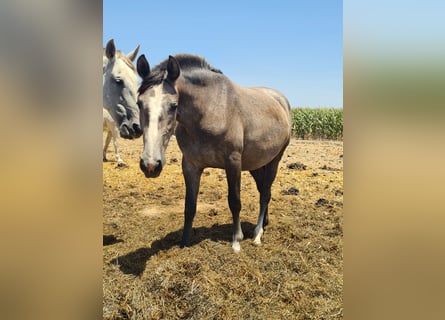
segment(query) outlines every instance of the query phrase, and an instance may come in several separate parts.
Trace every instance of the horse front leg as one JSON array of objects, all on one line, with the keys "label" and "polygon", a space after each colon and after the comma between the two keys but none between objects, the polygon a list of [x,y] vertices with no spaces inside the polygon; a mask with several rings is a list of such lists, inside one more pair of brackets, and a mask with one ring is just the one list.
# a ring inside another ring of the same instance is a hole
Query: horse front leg
[{"label": "horse front leg", "polygon": [[186,246],[190,246],[190,241],[192,230],[193,220],[196,214],[197,200],[201,176],[204,169],[198,168],[185,160],[185,156],[183,156],[182,165],[183,175],[185,180],[186,188],[185,202],[184,215],[184,225],[182,239],[180,245],[181,249]]},{"label": "horse front leg", "polygon": [[118,142],[119,130],[116,124],[113,127],[113,133],[112,135],[113,139],[113,143],[115,155],[117,159],[118,165],[120,165],[124,164],[124,161],[122,160],[118,151]]},{"label": "horse front leg", "polygon": [[233,152],[227,159],[225,168],[228,185],[228,201],[230,209],[232,214],[233,222],[233,226],[232,247],[235,253],[241,251],[240,242],[244,238],[242,230],[240,220],[240,212],[241,208],[240,193],[241,167],[241,154],[237,152]]},{"label": "horse front leg", "polygon": [[107,160],[106,154],[107,152],[108,147],[111,141],[112,136],[112,132],[107,128],[106,129],[107,134],[103,150],[103,162],[106,162]]}]

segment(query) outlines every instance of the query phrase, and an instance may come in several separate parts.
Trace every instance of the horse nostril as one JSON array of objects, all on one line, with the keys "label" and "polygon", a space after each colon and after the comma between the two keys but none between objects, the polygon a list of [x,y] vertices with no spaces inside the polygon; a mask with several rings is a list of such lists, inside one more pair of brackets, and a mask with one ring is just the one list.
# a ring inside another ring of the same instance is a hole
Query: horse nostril
[{"label": "horse nostril", "polygon": [[130,135],[130,133],[128,129],[129,129],[127,125],[123,124],[122,126],[121,124],[120,130],[120,134],[122,138],[124,138],[128,139]]},{"label": "horse nostril", "polygon": [[127,128],[129,132],[129,134],[131,137],[132,139],[134,135],[134,128],[132,126],[126,125],[125,125]]},{"label": "horse nostril", "polygon": [[135,123],[134,125],[133,123],[133,129],[135,133],[135,135],[139,136],[142,135],[142,131],[139,125]]}]

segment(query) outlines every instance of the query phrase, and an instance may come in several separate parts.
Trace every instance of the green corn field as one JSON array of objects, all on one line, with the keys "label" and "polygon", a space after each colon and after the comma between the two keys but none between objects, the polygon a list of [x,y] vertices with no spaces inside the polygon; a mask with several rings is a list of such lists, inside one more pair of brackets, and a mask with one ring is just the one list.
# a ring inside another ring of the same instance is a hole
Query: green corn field
[{"label": "green corn field", "polygon": [[310,108],[292,108],[292,131],[294,136],[299,139],[311,139],[342,140],[343,136],[343,109],[331,108],[318,108],[314,109]]}]

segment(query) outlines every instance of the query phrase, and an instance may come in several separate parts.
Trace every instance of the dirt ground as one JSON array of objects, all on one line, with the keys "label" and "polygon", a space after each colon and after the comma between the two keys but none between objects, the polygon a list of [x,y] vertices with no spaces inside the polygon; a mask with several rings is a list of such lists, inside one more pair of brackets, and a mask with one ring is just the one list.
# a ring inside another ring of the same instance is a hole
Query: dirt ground
[{"label": "dirt ground", "polygon": [[258,216],[259,198],[254,181],[248,172],[243,172],[241,184],[241,220],[245,238],[241,243],[241,253],[235,254],[231,247],[231,216],[227,201],[227,187],[224,170],[206,168],[202,177],[191,247],[182,249],[178,246],[182,232],[185,188],[181,170],[181,154],[173,136],[166,153],[167,163],[159,179],[146,179],[139,168],[139,157],[142,150],[142,138],[134,141],[119,139],[121,156],[128,166],[118,168],[111,145],[108,152],[109,162],[103,162],[103,319],[342,319],[343,257],[343,143],[339,141],[304,141],[293,139],[283,156],[278,174],[272,189],[272,197],[269,207],[269,224],[265,229],[261,246],[254,246],[251,235]]}]

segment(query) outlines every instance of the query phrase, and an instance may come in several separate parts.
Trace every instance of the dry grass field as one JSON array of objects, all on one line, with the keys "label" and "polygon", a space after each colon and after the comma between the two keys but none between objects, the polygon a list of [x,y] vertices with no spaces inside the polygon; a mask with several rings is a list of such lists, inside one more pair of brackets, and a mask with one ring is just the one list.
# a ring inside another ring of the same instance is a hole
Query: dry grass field
[{"label": "dry grass field", "polygon": [[[269,207],[269,224],[265,229],[261,246],[255,246],[251,239],[259,208],[259,198],[254,181],[248,172],[243,172],[241,184],[241,220],[245,238],[241,243],[241,253],[235,254],[231,247],[231,216],[227,201],[227,187],[224,170],[206,168],[202,177],[191,247],[180,249],[178,245],[182,235],[184,197],[185,189],[181,171],[181,155],[173,135],[167,150],[167,163],[159,179],[146,179],[139,168],[139,156],[142,150],[142,140],[119,140],[121,156],[129,166],[120,167],[113,161],[103,163],[103,319],[342,319],[343,257],[343,143],[339,141],[304,141],[293,139],[282,159],[277,177],[272,188],[272,197]],[[110,147],[108,158],[115,159]]]}]

